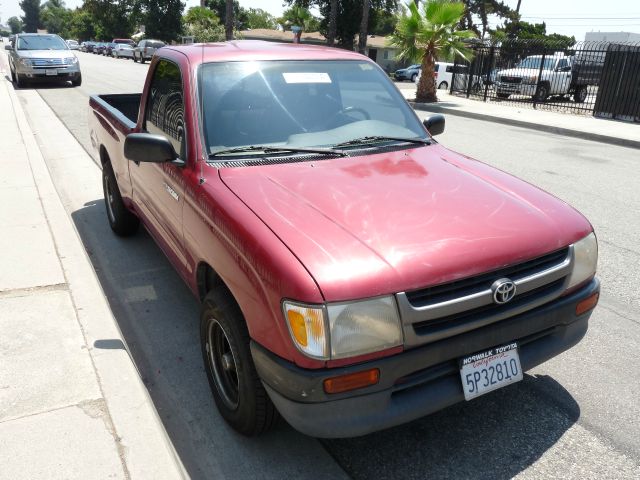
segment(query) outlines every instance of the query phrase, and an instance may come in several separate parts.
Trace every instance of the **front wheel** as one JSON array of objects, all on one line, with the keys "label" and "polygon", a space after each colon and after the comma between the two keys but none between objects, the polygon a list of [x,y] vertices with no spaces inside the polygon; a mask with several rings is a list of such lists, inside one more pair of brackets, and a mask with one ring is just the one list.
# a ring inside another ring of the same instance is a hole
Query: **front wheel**
[{"label": "front wheel", "polygon": [[211,390],[219,412],[228,424],[243,435],[254,436],[264,433],[275,425],[279,417],[278,413],[266,392],[257,374],[249,347],[250,339],[247,327],[241,311],[228,290],[223,287],[215,289],[207,294],[202,304],[200,333],[202,354]]},{"label": "front wheel", "polygon": [[138,61],[136,56],[134,52],[133,59],[133,60],[136,64],[137,62]]},{"label": "front wheel", "polygon": [[411,77],[411,81],[412,83],[416,83],[417,78],[417,74],[413,74]]},{"label": "front wheel", "polygon": [[140,59],[140,63],[143,64],[145,63],[145,59],[143,55],[141,55]]},{"label": "front wheel", "polygon": [[495,94],[499,98],[504,99],[508,99],[510,95],[511,94],[505,93],[501,93],[499,92]]},{"label": "front wheel", "polygon": [[73,79],[71,83],[75,87],[81,86],[82,82],[82,77],[83,76],[79,75],[74,79]]},{"label": "front wheel", "polygon": [[108,220],[111,228],[116,235],[124,237],[133,235],[137,232],[139,225],[139,219],[131,212],[124,205],[111,164],[108,161],[103,167],[103,187],[104,197]]},{"label": "front wheel", "polygon": [[538,86],[538,90],[534,98],[537,102],[543,102],[548,98],[549,94],[549,87],[545,84],[541,84]]}]

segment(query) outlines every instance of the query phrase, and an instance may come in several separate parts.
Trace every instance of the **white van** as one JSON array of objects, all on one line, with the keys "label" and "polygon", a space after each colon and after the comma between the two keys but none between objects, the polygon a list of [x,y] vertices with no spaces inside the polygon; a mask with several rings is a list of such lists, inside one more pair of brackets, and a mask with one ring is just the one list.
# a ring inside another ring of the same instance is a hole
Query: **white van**
[{"label": "white van", "polygon": [[[447,89],[451,86],[454,63],[439,62],[435,62],[435,81],[437,89]],[[420,71],[415,81],[416,85],[419,82],[422,72]]]}]

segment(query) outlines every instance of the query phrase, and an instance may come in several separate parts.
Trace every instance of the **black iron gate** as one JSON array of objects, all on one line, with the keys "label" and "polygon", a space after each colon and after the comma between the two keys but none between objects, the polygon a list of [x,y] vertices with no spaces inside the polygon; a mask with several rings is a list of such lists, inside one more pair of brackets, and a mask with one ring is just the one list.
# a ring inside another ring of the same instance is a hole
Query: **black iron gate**
[{"label": "black iron gate", "polygon": [[473,52],[471,61],[455,60],[450,89],[450,93],[488,102],[497,102],[522,106],[530,104],[533,108],[592,116],[596,110],[598,116],[638,121],[640,104],[640,45],[614,44],[607,42],[581,42],[571,46],[539,41],[510,40],[492,44],[481,43],[470,46]]}]

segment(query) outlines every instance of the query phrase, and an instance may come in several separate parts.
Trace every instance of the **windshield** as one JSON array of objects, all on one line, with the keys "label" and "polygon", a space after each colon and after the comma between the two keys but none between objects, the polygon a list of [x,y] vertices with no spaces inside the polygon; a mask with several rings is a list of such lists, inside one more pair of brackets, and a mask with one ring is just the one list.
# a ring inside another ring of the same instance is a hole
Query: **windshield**
[{"label": "windshield", "polygon": [[413,138],[428,138],[417,117],[394,86],[379,69],[365,61],[266,61],[262,62],[237,62],[209,63],[201,66],[199,76],[203,115],[203,127],[209,153],[226,148],[254,145],[301,147],[327,147],[365,137],[379,136]]},{"label": "windshield", "polygon": [[[516,66],[522,68],[536,69],[540,69],[541,64],[542,60],[542,57],[527,57]],[[546,58],[544,64],[544,68],[542,69],[548,70],[553,68],[555,63],[555,58]]]},{"label": "windshield", "polygon": [[33,36],[22,36],[18,37],[17,46],[17,50],[69,50],[67,45],[60,37],[53,35],[35,35]]}]

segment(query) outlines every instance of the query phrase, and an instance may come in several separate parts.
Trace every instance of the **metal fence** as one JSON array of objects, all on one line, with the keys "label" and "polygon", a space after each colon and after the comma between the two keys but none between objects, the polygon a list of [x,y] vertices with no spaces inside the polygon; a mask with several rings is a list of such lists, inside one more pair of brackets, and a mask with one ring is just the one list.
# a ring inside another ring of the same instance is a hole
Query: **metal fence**
[{"label": "metal fence", "polygon": [[640,121],[640,44],[625,44],[609,42],[583,42],[570,46],[537,41],[520,41],[512,40],[493,44],[475,44],[471,46],[473,53],[471,61],[456,60],[450,88],[451,93],[485,101],[522,105],[530,105],[534,108],[636,121]]}]

